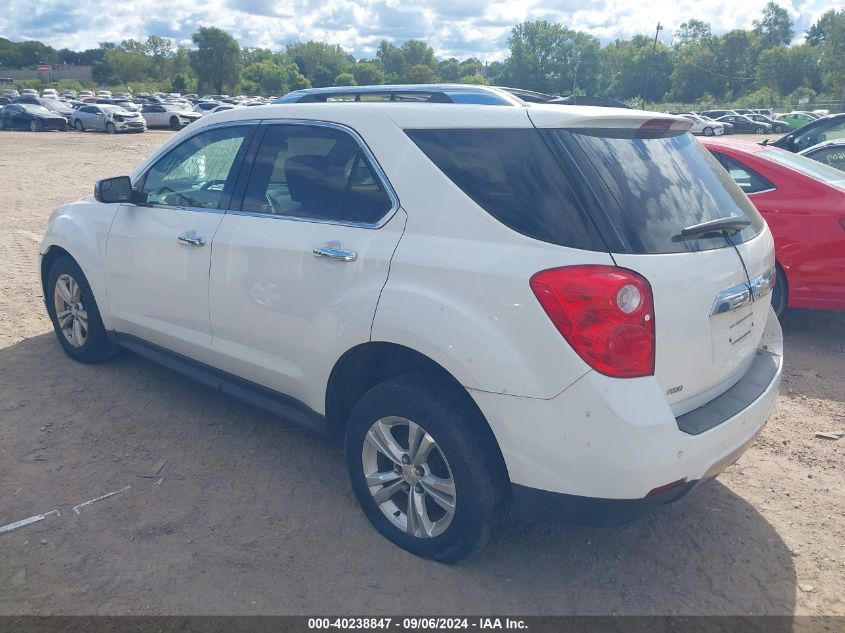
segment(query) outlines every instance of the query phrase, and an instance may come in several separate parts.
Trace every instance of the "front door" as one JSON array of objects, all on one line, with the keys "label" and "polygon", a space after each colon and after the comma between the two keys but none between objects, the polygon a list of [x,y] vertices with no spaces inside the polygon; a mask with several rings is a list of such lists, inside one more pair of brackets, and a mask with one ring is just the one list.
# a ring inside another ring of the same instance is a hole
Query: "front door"
[{"label": "front door", "polygon": [[348,129],[333,125],[280,123],[268,126],[250,174],[238,184],[244,188],[241,210],[227,213],[217,231],[211,262],[210,305],[215,365],[259,384],[286,393],[318,411],[322,410],[329,370],[344,351],[368,340],[379,295],[387,279],[390,261],[404,229],[405,219],[394,193],[360,139]]},{"label": "front door", "polygon": [[133,335],[185,355],[202,360],[207,353],[211,338],[208,305],[208,277],[211,258],[211,243],[226,210],[234,182],[254,125],[234,125],[207,129],[192,136],[163,155],[136,184],[138,203],[121,205],[110,229],[107,251],[107,291],[109,307],[117,331]]}]

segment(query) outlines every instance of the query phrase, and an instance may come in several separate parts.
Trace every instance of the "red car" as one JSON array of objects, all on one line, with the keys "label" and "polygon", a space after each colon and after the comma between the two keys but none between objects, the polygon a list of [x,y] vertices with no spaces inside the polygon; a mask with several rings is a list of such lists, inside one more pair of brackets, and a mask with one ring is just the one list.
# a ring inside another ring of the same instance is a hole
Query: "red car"
[{"label": "red car", "polygon": [[771,303],[779,315],[786,307],[845,310],[845,172],[790,152],[753,142],[707,138],[701,141],[729,173],[765,218],[774,237],[777,263],[777,280]]}]

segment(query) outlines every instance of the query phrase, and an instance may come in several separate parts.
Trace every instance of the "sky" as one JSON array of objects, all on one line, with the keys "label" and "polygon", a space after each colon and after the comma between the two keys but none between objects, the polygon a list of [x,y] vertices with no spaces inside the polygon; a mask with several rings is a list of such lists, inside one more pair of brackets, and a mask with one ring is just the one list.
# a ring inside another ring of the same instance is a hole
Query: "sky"
[{"label": "sky", "polygon": [[[242,45],[279,49],[290,43],[314,39],[341,45],[357,58],[371,58],[382,38],[398,44],[412,38],[427,40],[439,58],[475,56],[487,62],[506,58],[509,30],[521,21],[544,19],[596,35],[602,43],[639,34],[653,34],[659,20],[664,26],[659,40],[669,45],[679,24],[692,18],[709,22],[717,35],[737,28],[752,28],[752,21],[758,17],[767,0],[599,0],[594,2],[566,0],[178,0],[169,3],[158,0],[4,0],[7,7],[0,15],[0,36],[15,41],[35,39],[57,48],[83,49],[96,47],[98,42],[145,38],[149,33],[171,38],[175,44],[191,45],[190,36],[199,26],[215,26],[230,32]],[[801,40],[804,33],[826,10],[844,8],[841,0],[780,0],[795,22],[796,40]]]}]

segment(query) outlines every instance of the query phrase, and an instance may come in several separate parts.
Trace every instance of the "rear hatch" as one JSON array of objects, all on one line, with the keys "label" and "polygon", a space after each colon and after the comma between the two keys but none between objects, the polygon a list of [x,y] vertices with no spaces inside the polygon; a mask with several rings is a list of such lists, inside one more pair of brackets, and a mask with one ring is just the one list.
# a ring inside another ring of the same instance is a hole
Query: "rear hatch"
[{"label": "rear hatch", "polygon": [[[567,171],[578,173],[582,197],[618,266],[636,271],[649,281],[653,291],[655,324],[655,374],[676,417],[716,397],[737,382],[750,366],[762,335],[770,300],[767,296],[774,264],[773,242],[760,215],[722,167],[686,130],[689,120],[635,111],[607,111],[599,116],[563,120],[551,110],[531,109],[528,114]],[[681,231],[716,220],[716,228]],[[739,219],[726,229],[723,219]]]}]

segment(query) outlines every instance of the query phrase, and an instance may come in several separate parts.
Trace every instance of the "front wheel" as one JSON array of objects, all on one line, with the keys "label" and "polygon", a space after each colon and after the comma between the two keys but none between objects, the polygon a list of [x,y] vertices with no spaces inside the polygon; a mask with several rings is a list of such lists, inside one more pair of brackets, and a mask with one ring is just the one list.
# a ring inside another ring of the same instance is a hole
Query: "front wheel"
[{"label": "front wheel", "polygon": [[764,134],[766,130],[762,127],[758,127],[756,130],[756,132],[759,136],[760,135]]},{"label": "front wheel", "polygon": [[53,263],[47,276],[46,301],[49,315],[59,342],[65,352],[75,360],[85,363],[93,363],[108,357],[112,351],[95,299],[85,276],[75,261],[69,257],[61,256]]},{"label": "front wheel", "polygon": [[414,554],[446,563],[456,563],[477,554],[488,542],[505,507],[507,477],[492,434],[459,385],[423,376],[408,375],[395,378],[370,389],[354,407],[346,431],[346,455],[352,486],[366,516],[381,534],[398,546]]},{"label": "front wheel", "polygon": [[705,127],[703,130],[703,135],[708,137],[713,135],[713,129],[710,127]]},{"label": "front wheel", "polygon": [[74,126],[76,130],[80,132],[84,132],[85,130],[83,122],[79,119],[78,118],[75,122]]},{"label": "front wheel", "polygon": [[170,126],[171,129],[175,131],[180,129],[181,126],[178,118],[174,116],[172,117],[171,117],[169,122]]},{"label": "front wheel", "polygon": [[116,132],[116,128],[113,122],[108,122],[106,126],[106,129],[107,133],[111,134],[115,134]]},{"label": "front wheel", "polygon": [[39,132],[44,131],[44,126],[41,122],[36,120],[32,120],[30,123],[30,130],[33,132]]}]

